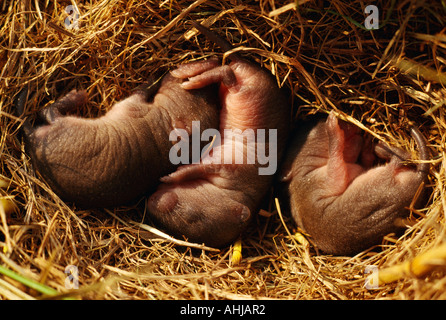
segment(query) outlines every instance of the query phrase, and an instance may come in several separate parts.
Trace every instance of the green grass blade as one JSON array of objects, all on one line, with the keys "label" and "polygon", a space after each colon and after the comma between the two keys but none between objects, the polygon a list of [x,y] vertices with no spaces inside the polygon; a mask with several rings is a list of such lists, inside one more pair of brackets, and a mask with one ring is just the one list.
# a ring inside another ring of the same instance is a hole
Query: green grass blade
[{"label": "green grass blade", "polygon": [[20,275],[9,269],[5,268],[5,267],[0,265],[0,274],[2,274],[24,285],[41,293],[45,295],[55,295],[60,293],[56,290],[38,282]]}]

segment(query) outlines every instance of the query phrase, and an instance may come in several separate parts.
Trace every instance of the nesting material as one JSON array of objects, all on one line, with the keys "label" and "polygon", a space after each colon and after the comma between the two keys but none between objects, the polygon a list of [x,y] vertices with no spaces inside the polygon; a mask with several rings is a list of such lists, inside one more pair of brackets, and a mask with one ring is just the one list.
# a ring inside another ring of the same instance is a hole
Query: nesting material
[{"label": "nesting material", "polygon": [[[0,177],[3,182],[0,197],[9,202],[0,209],[0,265],[20,277],[11,280],[7,272],[0,275],[0,298],[5,299],[31,299],[51,296],[90,299],[365,299],[446,299],[446,284],[444,256],[445,224],[445,171],[444,148],[446,138],[444,72],[446,61],[446,40],[442,32],[445,23],[446,9],[441,1],[375,1],[380,27],[372,31],[365,28],[366,13],[363,1],[299,1],[298,8],[289,1],[121,1],[63,2],[23,0],[4,2],[0,7]],[[433,156],[428,185],[430,197],[423,208],[411,211],[409,219],[398,222],[408,227],[402,236],[387,235],[381,244],[352,257],[336,257],[319,254],[312,245],[311,238],[296,227],[286,207],[273,187],[256,219],[237,244],[218,251],[153,231],[142,201],[132,207],[121,207],[108,210],[85,210],[61,201],[34,170],[29,157],[25,154],[19,128],[22,121],[14,112],[14,96],[27,85],[34,92],[25,112],[29,116],[75,88],[88,90],[90,101],[79,113],[87,117],[102,115],[116,102],[128,96],[137,85],[182,63],[216,56],[226,59],[220,49],[195,31],[189,23],[191,19],[204,23],[236,46],[236,51],[270,70],[279,85],[287,88],[291,97],[290,118],[297,119],[318,112],[336,111],[342,119],[355,123],[378,139],[418,154],[407,130],[407,124],[415,124],[426,137]],[[366,277],[408,263],[412,266],[412,270],[401,269],[398,276],[370,285]],[[30,288],[21,277],[50,288],[46,293]],[[415,263],[427,258],[436,268],[415,267]],[[16,210],[7,209],[11,201]]]}]

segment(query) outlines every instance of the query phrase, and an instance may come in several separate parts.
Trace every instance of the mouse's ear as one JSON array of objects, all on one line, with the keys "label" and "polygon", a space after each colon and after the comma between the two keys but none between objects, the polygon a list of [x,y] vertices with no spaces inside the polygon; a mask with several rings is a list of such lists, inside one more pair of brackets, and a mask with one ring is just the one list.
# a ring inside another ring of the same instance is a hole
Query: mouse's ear
[{"label": "mouse's ear", "polygon": [[294,158],[290,157],[286,157],[281,166],[281,168],[279,172],[278,178],[280,182],[287,182],[287,183],[291,181],[293,177],[293,162]]},{"label": "mouse's ear", "polygon": [[169,191],[165,192],[161,191],[157,191],[152,195],[150,197],[147,201],[148,209],[152,214],[156,213],[161,216],[164,215],[169,214],[174,211],[175,208],[178,204],[179,199],[177,194],[173,191]]},{"label": "mouse's ear", "polygon": [[144,101],[148,101],[147,102],[151,101],[160,88],[162,82],[163,76],[156,80],[151,78],[145,83],[141,84],[134,89],[132,93],[133,94],[140,95],[143,97]]},{"label": "mouse's ear", "polygon": [[67,114],[73,113],[77,111],[81,107],[87,103],[88,99],[88,95],[86,91],[82,90],[78,91],[74,89],[64,96],[49,106],[45,108],[39,112],[39,116],[43,119],[48,123],[54,122],[57,118]]}]

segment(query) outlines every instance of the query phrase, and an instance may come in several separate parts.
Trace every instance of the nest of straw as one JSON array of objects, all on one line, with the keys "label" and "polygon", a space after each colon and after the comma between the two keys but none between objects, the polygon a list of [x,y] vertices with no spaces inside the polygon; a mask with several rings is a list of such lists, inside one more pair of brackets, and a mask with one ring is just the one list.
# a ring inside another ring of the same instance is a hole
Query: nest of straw
[{"label": "nest of straw", "polygon": [[[444,34],[446,9],[442,2],[409,0],[405,1],[374,1],[379,13],[379,29],[371,31],[364,28],[364,1],[238,1],[234,0],[160,1],[97,0],[84,5],[79,1],[2,1],[0,20],[0,177],[2,186],[0,208],[0,298],[7,299],[59,298],[69,296],[86,299],[369,299],[446,299],[446,280],[443,269],[432,268],[446,265],[441,245],[445,237],[445,208],[444,149],[446,124],[444,119],[446,38]],[[311,239],[299,234],[286,209],[279,210],[276,190],[272,189],[261,212],[243,236],[240,243],[217,251],[166,238],[148,226],[143,204],[106,210],[82,210],[60,200],[34,170],[24,148],[19,129],[22,122],[14,113],[14,97],[24,86],[30,86],[34,94],[26,113],[33,114],[73,88],[86,89],[91,97],[87,107],[78,114],[94,117],[104,113],[116,102],[128,96],[131,90],[148,78],[188,61],[222,55],[220,49],[200,35],[191,31],[190,20],[203,21],[242,50],[244,55],[270,70],[280,86],[288,88],[292,102],[289,116],[297,119],[318,111],[336,110],[341,117],[357,124],[378,138],[417,153],[405,126],[415,124],[427,138],[432,157],[429,181],[430,198],[425,207],[411,211],[403,236],[388,235],[380,245],[352,257],[336,257],[318,254],[311,245]],[[369,265],[382,270],[393,270],[393,278],[384,280],[371,289],[365,283]],[[66,280],[73,265],[78,275],[79,289],[68,289]],[[414,260],[428,255],[432,260],[420,262],[424,269],[418,273]],[[79,12],[78,26],[74,26],[75,11],[66,10],[70,4]]]}]

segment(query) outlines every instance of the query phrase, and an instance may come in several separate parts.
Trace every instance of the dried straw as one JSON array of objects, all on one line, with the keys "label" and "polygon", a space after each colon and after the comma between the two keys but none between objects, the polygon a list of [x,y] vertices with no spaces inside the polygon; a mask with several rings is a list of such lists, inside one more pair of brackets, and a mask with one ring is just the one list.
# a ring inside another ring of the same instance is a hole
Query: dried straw
[{"label": "dried straw", "polygon": [[[227,0],[191,1],[143,1],[99,0],[84,4],[79,1],[4,1],[0,9],[0,106],[1,196],[6,202],[0,202],[0,266],[14,273],[14,277],[0,275],[0,297],[7,299],[61,298],[72,297],[88,299],[446,299],[446,280],[444,276],[445,202],[445,96],[444,79],[446,40],[444,34],[446,10],[441,1],[374,1],[379,10],[380,28],[374,31],[364,30],[364,1],[298,1],[238,1]],[[13,97],[25,86],[32,88],[33,95],[26,114],[33,114],[73,88],[85,88],[90,96],[89,104],[80,114],[91,117],[102,114],[139,84],[181,63],[223,54],[217,47],[192,30],[188,20],[204,22],[238,47],[242,54],[270,70],[279,85],[288,88],[292,102],[289,115],[298,119],[315,112],[335,110],[343,118],[359,125],[377,138],[417,153],[406,127],[413,123],[426,135],[433,156],[429,184],[431,194],[428,205],[412,212],[405,223],[408,227],[403,236],[388,235],[380,245],[352,257],[333,257],[316,252],[309,237],[298,232],[286,209],[276,207],[277,192],[273,188],[263,209],[235,247],[234,255],[231,247],[216,251],[182,242],[141,228],[141,223],[153,227],[145,217],[143,201],[133,207],[122,207],[111,210],[81,210],[60,200],[33,169],[19,134],[21,122],[14,113]],[[397,275],[380,281],[377,286],[365,286],[369,270],[397,270]],[[67,5],[73,5],[80,13],[77,29],[67,29],[64,24]],[[66,289],[77,283],[65,272],[74,266],[79,274],[79,289]],[[31,290],[26,283],[41,284]]]}]

